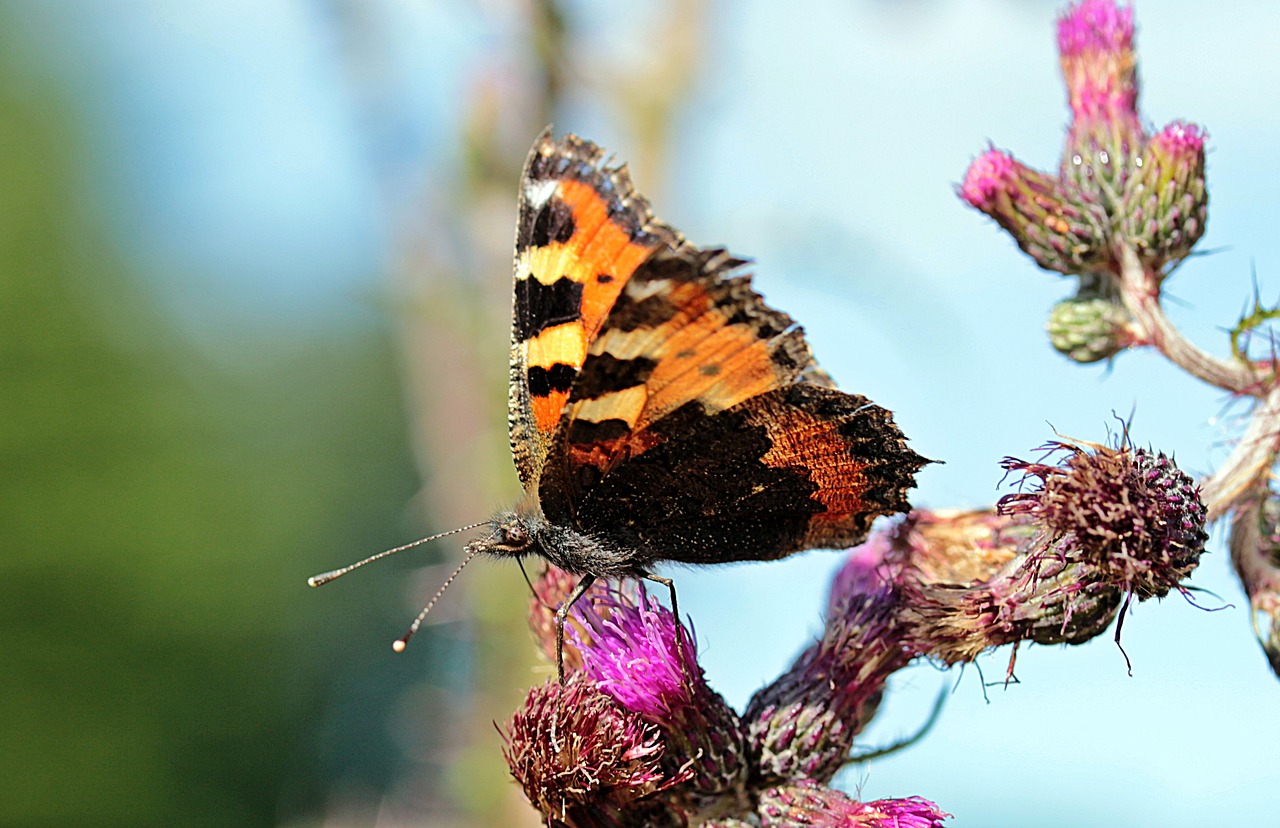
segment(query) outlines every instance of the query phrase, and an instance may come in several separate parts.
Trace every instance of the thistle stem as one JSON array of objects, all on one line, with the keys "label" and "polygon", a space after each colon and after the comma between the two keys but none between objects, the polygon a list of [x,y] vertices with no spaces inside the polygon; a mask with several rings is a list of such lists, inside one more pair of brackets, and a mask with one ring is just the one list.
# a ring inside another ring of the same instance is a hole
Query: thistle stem
[{"label": "thistle stem", "polygon": [[1175,364],[1204,382],[1236,394],[1262,396],[1266,391],[1270,372],[1263,372],[1256,364],[1238,360],[1221,360],[1204,351],[1184,337],[1165,314],[1160,302],[1162,274],[1146,271],[1136,252],[1129,244],[1117,243],[1117,252],[1120,262],[1120,285],[1122,302],[1133,318],[1137,343],[1153,346]]},{"label": "thistle stem", "polygon": [[1230,455],[1215,472],[1201,482],[1201,494],[1208,511],[1209,521],[1224,517],[1234,507],[1254,496],[1268,481],[1272,467],[1280,450],[1280,384],[1270,389],[1253,410],[1244,433]]}]

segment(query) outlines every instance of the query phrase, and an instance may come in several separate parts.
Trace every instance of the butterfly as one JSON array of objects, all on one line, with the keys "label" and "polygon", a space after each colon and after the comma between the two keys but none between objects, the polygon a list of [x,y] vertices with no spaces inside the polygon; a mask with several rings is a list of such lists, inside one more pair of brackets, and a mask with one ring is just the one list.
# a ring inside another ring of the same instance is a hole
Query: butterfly
[{"label": "butterfly", "polygon": [[625,166],[608,166],[601,147],[570,134],[556,141],[549,130],[536,139],[521,176],[515,251],[508,436],[524,494],[515,505],[492,516],[487,535],[467,545],[468,554],[540,558],[582,578],[556,613],[560,648],[567,609],[599,578],[641,578],[673,586],[652,570],[659,563],[709,564],[774,560],[814,547],[841,548],[863,541],[875,516],[906,511],[915,473],[928,461],[909,449],[890,412],[857,395],[840,392],[814,362],[802,330],[789,316],[768,306],[741,271],[746,262],[721,248],[698,248],[653,215],[647,200],[635,190]]},{"label": "butterfly", "polygon": [[[718,247],[698,248],[656,217],[623,166],[610,166],[601,147],[571,134],[555,140],[549,128],[534,143],[521,176],[515,249],[509,392],[509,438],[523,496],[482,525],[488,532],[467,545],[463,565],[477,555],[543,559],[581,579],[556,611],[558,672],[563,680],[563,629],[570,607],[599,579],[647,579],[667,586],[678,619],[674,584],[653,571],[661,563],[705,564],[776,560],[810,548],[846,548],[864,540],[875,517],[906,511],[915,473],[929,461],[909,449],[890,412],[861,396],[840,391],[815,363],[802,330],[790,316],[767,305],[742,269],[747,262]],[[434,598],[395,647],[400,651],[435,602]],[[310,579],[318,586],[350,568]]]}]

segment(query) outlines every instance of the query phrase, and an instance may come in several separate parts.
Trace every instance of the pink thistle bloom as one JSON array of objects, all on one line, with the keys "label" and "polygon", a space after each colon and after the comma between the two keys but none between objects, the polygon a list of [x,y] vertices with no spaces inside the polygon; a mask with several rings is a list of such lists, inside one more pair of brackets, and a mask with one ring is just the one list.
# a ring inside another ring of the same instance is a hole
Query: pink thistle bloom
[{"label": "pink thistle bloom", "polygon": [[1108,243],[1109,223],[1101,207],[1064,185],[1059,179],[1026,166],[1003,151],[991,148],[972,162],[958,191],[963,200],[992,218],[1014,238],[1020,248],[1042,268],[1066,274],[1110,271],[1113,265]]},{"label": "pink thistle bloom", "polygon": [[1017,176],[1021,165],[1008,154],[993,148],[983,154],[970,165],[960,189],[960,196],[973,207],[986,212],[994,208],[997,197],[1011,185]]},{"label": "pink thistle bloom", "polygon": [[1121,8],[1112,0],[1086,0],[1068,9],[1058,21],[1058,46],[1073,119],[1062,164],[1063,177],[1100,199],[1110,213],[1117,212],[1121,191],[1146,140],[1137,111],[1137,61],[1133,43],[1134,30],[1132,8]]},{"label": "pink thistle bloom", "polygon": [[653,795],[683,780],[680,775],[671,775],[662,765],[665,748],[658,728],[622,707],[594,687],[581,673],[570,674],[563,685],[554,679],[530,691],[523,706],[515,712],[503,732],[503,754],[514,778],[521,786],[530,802],[544,814],[566,825],[642,824],[625,820],[623,816],[640,808],[660,807],[659,803],[646,804]]},{"label": "pink thistle bloom", "polygon": [[828,619],[848,613],[851,601],[892,584],[900,567],[895,566],[889,536],[887,532],[873,532],[864,543],[849,550],[844,563],[833,578],[829,591],[827,614]]},{"label": "pink thistle bloom", "polygon": [[1133,52],[1134,27],[1132,7],[1120,8],[1111,0],[1085,0],[1068,9],[1058,22],[1058,45],[1060,54],[1065,57],[1078,57],[1091,54],[1120,55]]},{"label": "pink thistle bloom", "polygon": [[1152,138],[1152,143],[1158,147],[1162,153],[1172,156],[1192,156],[1203,153],[1207,135],[1202,128],[1194,124],[1181,121],[1174,121]]},{"label": "pink thistle bloom", "polygon": [[812,780],[799,780],[763,792],[758,810],[763,828],[801,828],[806,825],[815,828],[938,828],[950,816],[930,801],[917,797],[860,802],[837,790],[826,787]]},{"label": "pink thistle bloom", "polygon": [[[548,661],[555,664],[557,640],[556,610],[569,596],[581,578],[549,564],[533,582],[534,593],[529,602],[529,624],[541,651]],[[566,671],[580,669],[582,665],[581,655],[575,643],[585,635],[577,618],[571,613],[566,620],[567,630],[564,645],[564,666]],[[591,606],[599,602],[606,593],[607,587],[604,582],[597,582],[579,599],[578,605]],[[579,635],[575,638],[570,631],[576,631]]]},{"label": "pink thistle bloom", "polygon": [[[697,688],[706,686],[702,671],[696,660],[696,641],[684,625],[677,625],[674,617],[666,607],[652,603],[642,588],[636,602],[616,591],[603,593],[593,606],[575,607],[571,612],[582,627],[573,627],[572,636],[576,645],[584,654],[584,668],[600,689],[631,710],[658,724],[670,723],[680,711],[696,703]],[[681,646],[677,646],[677,635],[681,636]]]},{"label": "pink thistle bloom", "polygon": [[741,723],[735,711],[708,684],[696,658],[696,640],[665,606],[651,602],[642,587],[637,587],[634,597],[617,589],[605,592],[589,607],[575,605],[573,612],[582,626],[571,631],[582,657],[584,672],[604,694],[661,728],[669,751],[664,763],[670,774],[689,769],[688,782],[667,796],[686,814],[696,816],[708,809],[721,809],[743,797],[749,769]]}]

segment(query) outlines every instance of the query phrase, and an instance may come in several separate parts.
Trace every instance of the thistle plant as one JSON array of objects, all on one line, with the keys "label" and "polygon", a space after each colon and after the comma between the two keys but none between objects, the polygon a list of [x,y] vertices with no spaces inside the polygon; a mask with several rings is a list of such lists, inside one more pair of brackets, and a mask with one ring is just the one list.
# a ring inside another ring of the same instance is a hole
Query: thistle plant
[{"label": "thistle plant", "polygon": [[[1080,365],[1115,360],[1130,349],[1151,348],[1191,376],[1252,403],[1248,423],[1225,463],[1198,481],[1179,469],[1171,454],[1136,444],[1128,427],[1102,443],[1057,436],[1031,459],[1008,456],[1000,467],[1009,493],[986,509],[919,509],[878,526],[865,543],[850,551],[831,584],[822,634],[738,713],[712,688],[698,663],[695,634],[636,584],[596,584],[572,609],[565,655],[566,681],[536,687],[503,729],[511,771],[549,826],[937,826],[949,816],[917,791],[902,791],[900,798],[861,801],[830,786],[900,670],[922,659],[944,666],[974,662],[985,653],[1010,645],[1009,678],[1018,646],[1079,644],[1117,628],[1131,602],[1190,593],[1187,583],[1206,550],[1208,523],[1225,518],[1230,523],[1230,554],[1253,610],[1254,632],[1275,672],[1280,676],[1280,499],[1268,483],[1280,446],[1280,373],[1275,354],[1255,358],[1248,347],[1278,311],[1255,303],[1230,334],[1230,357],[1215,357],[1192,343],[1168,320],[1161,305],[1166,281],[1188,258],[1206,229],[1206,130],[1182,119],[1152,130],[1140,110],[1134,11],[1111,0],[1081,0],[1065,10],[1056,26],[1070,116],[1060,162],[1055,171],[1040,171],[993,146],[976,156],[957,191],[963,202],[990,217],[1038,267],[1075,281],[1049,315],[1049,344]],[[536,582],[529,621],[544,654],[554,655],[554,610],[575,579],[551,567]]]}]

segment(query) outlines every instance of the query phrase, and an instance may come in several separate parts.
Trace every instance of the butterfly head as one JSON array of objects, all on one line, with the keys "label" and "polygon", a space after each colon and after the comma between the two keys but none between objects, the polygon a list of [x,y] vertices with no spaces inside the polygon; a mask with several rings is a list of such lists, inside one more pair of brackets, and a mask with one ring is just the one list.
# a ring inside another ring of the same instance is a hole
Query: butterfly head
[{"label": "butterfly head", "polygon": [[494,515],[487,524],[488,531],[486,535],[469,543],[466,549],[468,553],[486,553],[501,557],[522,557],[532,554],[539,554],[538,541],[540,521],[533,517],[514,510],[504,510]]}]

